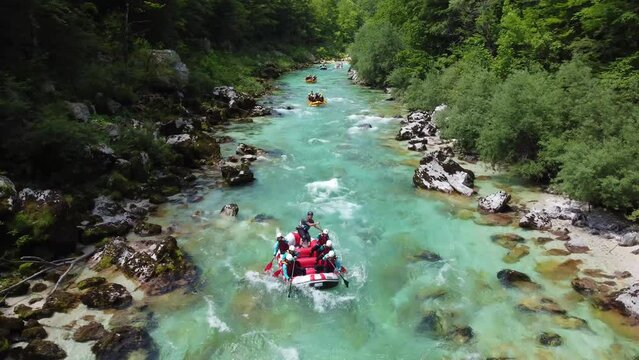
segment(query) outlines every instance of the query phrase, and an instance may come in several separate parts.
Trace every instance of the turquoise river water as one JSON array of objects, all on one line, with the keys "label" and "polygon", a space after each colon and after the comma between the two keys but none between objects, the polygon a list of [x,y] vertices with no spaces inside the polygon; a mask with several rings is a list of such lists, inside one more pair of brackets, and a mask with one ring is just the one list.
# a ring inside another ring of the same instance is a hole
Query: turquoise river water
[{"label": "turquoise river water", "polygon": [[[507,250],[491,242],[490,235],[515,231],[528,239],[540,235],[510,227],[479,225],[473,209],[477,200],[463,200],[414,189],[411,179],[419,154],[407,152],[393,139],[400,122],[391,116],[402,111],[381,92],[351,85],[343,68],[317,72],[318,84],[303,83],[309,69],[284,75],[278,82],[280,90],[264,101],[277,110],[277,115],[255,119],[255,123],[234,125],[226,131],[237,143],[223,146],[224,155],[230,155],[239,141],[273,151],[274,155],[254,163],[255,183],[239,188],[199,187],[204,200],[196,204],[176,203],[165,206],[155,222],[174,227],[179,242],[201,270],[201,283],[195,293],[166,295],[151,304],[156,323],[151,334],[159,345],[161,359],[468,359],[499,357],[523,359],[630,359],[638,348],[636,340],[613,331],[611,327],[569,288],[569,278],[550,279],[534,271],[545,258],[530,239],[531,254],[515,264],[506,264],[502,259]],[[323,292],[306,288],[295,291],[289,300],[284,283],[261,272],[270,258],[276,231],[290,232],[307,211],[312,209],[323,227],[327,227],[348,271],[349,289],[342,286]],[[587,328],[569,329],[558,326],[556,315],[517,311],[517,302],[533,296],[550,296],[571,314],[588,321]],[[471,326],[474,336],[469,342],[417,330],[422,318],[432,310],[442,318],[444,333],[458,327]],[[543,287],[533,292],[501,288],[495,274],[504,267],[524,271]],[[536,338],[543,330],[561,334],[564,344],[554,348],[540,346]],[[311,90],[324,92],[329,104],[319,108],[307,107],[305,96]],[[221,218],[219,211],[226,203],[237,203],[240,208],[238,219]],[[444,260],[432,262],[412,258],[424,250],[436,252]],[[258,213],[274,217],[263,224],[251,221]],[[478,182],[482,194],[499,185]],[[197,209],[204,213],[200,220],[191,216]],[[364,122],[372,125],[371,130],[357,127]]]}]

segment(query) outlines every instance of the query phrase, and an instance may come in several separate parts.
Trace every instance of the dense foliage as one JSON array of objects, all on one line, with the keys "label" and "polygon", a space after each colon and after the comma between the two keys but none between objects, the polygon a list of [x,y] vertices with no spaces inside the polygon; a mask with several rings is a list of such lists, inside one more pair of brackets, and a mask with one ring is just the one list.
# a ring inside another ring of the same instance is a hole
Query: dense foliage
[{"label": "dense foliage", "polygon": [[[269,69],[280,71],[310,60],[313,52],[323,57],[341,54],[362,23],[363,15],[359,2],[354,0],[117,0],[7,0],[0,4],[0,150],[0,173],[8,173],[15,181],[53,186],[73,185],[76,180],[86,181],[87,149],[91,144],[107,143],[116,149],[139,150],[162,155],[163,144],[154,140],[149,125],[129,131],[115,142],[105,134],[109,126],[129,124],[132,117],[143,121],[156,122],[173,115],[165,107],[149,106],[149,94],[161,92],[153,81],[155,75],[149,59],[152,49],[175,49],[190,70],[189,83],[180,96],[198,100],[215,86],[232,85],[253,95],[263,93],[268,85],[263,79],[274,76]],[[72,118],[64,101],[92,104],[92,121],[83,123]],[[116,116],[106,108],[107,101],[114,101],[124,107]],[[156,155],[156,161],[167,160]]]},{"label": "dense foliage", "polygon": [[[471,0],[453,1],[431,0],[379,0],[374,13],[357,35],[351,50],[355,65],[361,76],[373,84],[391,86],[410,108],[431,108],[444,102],[450,107],[438,121],[444,135],[458,140],[456,144],[462,152],[479,154],[481,158],[494,164],[506,166],[527,179],[553,184],[575,198],[629,213],[639,207],[639,144],[636,140],[639,122],[639,43],[636,34],[639,29],[639,3],[614,0],[532,0]],[[380,61],[381,66],[372,66],[368,61]],[[379,39],[383,42],[371,44],[371,39]],[[399,41],[394,37],[389,33],[397,33]],[[382,53],[380,49],[393,49]]]}]

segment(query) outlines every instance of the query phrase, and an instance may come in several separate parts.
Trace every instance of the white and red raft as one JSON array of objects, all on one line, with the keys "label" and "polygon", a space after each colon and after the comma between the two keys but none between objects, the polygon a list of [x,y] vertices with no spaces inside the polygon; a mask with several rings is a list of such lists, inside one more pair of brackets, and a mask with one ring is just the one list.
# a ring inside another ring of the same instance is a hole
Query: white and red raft
[{"label": "white and red raft", "polygon": [[[305,275],[294,276],[292,280],[292,285],[300,287],[303,286],[309,286],[318,289],[330,289],[340,284],[340,277],[337,273],[331,272],[316,272],[315,265],[315,256],[310,255],[311,248],[316,244],[316,240],[312,240],[309,247],[303,247],[295,249],[298,251],[297,264],[301,265],[305,272]],[[274,275],[283,277],[281,267],[275,273]],[[346,269],[342,267],[342,274]],[[279,254],[278,256],[278,264],[279,262]]]}]

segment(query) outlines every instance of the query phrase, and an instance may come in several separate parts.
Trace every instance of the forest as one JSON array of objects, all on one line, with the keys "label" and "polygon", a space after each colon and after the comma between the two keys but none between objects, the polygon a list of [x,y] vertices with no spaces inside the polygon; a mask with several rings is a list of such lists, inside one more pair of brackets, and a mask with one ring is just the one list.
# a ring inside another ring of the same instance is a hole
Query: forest
[{"label": "forest", "polygon": [[437,121],[445,137],[457,139],[456,147],[469,156],[475,156],[532,182],[547,185],[576,199],[620,212],[632,219],[639,217],[639,136],[639,37],[639,3],[619,0],[494,0],[442,1],[380,0],[374,4],[373,13],[356,35],[349,52],[360,77],[373,86],[393,88],[395,95],[413,109],[431,109],[443,103],[448,105],[447,112]]}]

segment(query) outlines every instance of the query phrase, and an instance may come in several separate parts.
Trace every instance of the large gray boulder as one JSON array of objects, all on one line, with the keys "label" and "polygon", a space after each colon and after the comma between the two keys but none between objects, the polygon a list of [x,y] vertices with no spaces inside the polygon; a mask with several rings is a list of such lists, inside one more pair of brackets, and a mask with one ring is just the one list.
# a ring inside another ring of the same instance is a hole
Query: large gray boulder
[{"label": "large gray boulder", "polygon": [[237,204],[231,203],[226,205],[221,209],[220,213],[225,216],[232,217],[236,217],[239,211],[239,207]]},{"label": "large gray boulder", "polygon": [[250,169],[249,164],[244,162],[240,163],[226,162],[221,166],[222,175],[226,182],[231,186],[235,186],[242,185],[250,183],[255,180],[253,173]]},{"label": "large gray boulder", "polygon": [[470,171],[463,168],[453,160],[441,152],[428,153],[420,162],[420,166],[415,171],[413,178],[414,185],[420,188],[439,191],[446,193],[458,193],[467,196],[471,196],[474,192],[473,188],[474,182],[474,174]]},{"label": "large gray boulder", "polygon": [[508,208],[508,204],[511,199],[511,195],[504,191],[500,191],[489,195],[485,197],[480,197],[478,200],[478,204],[479,208],[485,211],[493,213],[506,211]]},{"label": "large gray boulder", "polygon": [[629,247],[632,246],[639,245],[639,233],[637,232],[628,232],[621,237],[618,242],[619,242],[619,246]]},{"label": "large gray boulder", "polygon": [[8,178],[0,175],[0,219],[12,213],[16,210],[18,206],[18,202],[17,193],[15,186],[12,181]]},{"label": "large gray boulder", "polygon": [[220,86],[222,87],[217,87],[213,90],[212,95],[214,99],[222,102],[227,104],[228,108],[234,110],[240,110],[244,112],[248,112],[254,109],[256,103],[255,99],[251,97],[247,94],[237,91],[234,87],[226,86]]},{"label": "large gray boulder", "polygon": [[189,71],[187,66],[182,62],[180,57],[175,50],[165,49],[163,50],[151,50],[150,55],[150,64],[152,68],[153,79],[152,80],[152,85],[162,90],[181,90],[188,84],[189,76]]},{"label": "large gray boulder", "polygon": [[548,229],[552,226],[551,220],[548,214],[544,211],[538,211],[532,210],[523,215],[519,222],[519,226],[523,228],[530,229],[540,230],[544,229]]},{"label": "large gray boulder", "polygon": [[72,116],[77,120],[82,122],[88,122],[91,116],[91,112],[89,108],[86,104],[79,102],[66,102],[67,107]]}]

